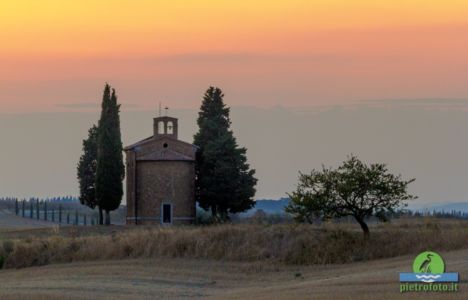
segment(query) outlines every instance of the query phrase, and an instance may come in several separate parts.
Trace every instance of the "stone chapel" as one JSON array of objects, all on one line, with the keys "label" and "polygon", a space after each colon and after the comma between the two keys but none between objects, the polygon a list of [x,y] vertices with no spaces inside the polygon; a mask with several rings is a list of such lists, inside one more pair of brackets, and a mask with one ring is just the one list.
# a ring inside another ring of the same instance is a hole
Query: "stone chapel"
[{"label": "stone chapel", "polygon": [[124,148],[126,154],[127,202],[127,224],[143,225],[160,224],[166,225],[177,224],[188,224],[194,222],[196,211],[194,190],[195,170],[195,162],[196,146],[178,139],[178,119],[172,117],[164,116],[162,117],[154,118],[153,136]]}]

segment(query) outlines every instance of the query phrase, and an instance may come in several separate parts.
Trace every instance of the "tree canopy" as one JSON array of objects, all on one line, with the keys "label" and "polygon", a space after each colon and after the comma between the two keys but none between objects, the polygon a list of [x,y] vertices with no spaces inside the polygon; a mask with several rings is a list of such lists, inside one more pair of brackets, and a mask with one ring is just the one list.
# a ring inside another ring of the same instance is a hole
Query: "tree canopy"
[{"label": "tree canopy", "polygon": [[96,173],[96,196],[99,206],[106,211],[106,224],[110,224],[109,212],[118,208],[121,202],[123,194],[123,181],[125,174],[125,167],[123,161],[123,148],[121,139],[120,122],[120,106],[117,102],[116,91],[106,84],[104,91],[101,116],[99,121],[98,128],[97,168]]},{"label": "tree canopy", "polygon": [[222,91],[215,87],[210,87],[205,93],[197,122],[199,130],[194,137],[194,144],[198,146],[196,165],[196,198],[202,208],[206,210],[211,210],[213,217],[223,220],[228,219],[228,213],[236,213],[245,211],[254,206],[255,186],[258,180],[254,177],[255,171],[247,164],[246,148],[239,147],[230,127],[230,109],[224,104]]},{"label": "tree canopy", "polygon": [[81,204],[85,205],[93,209],[97,206],[98,202],[97,204],[95,189],[96,178],[97,158],[97,144],[98,130],[97,126],[93,125],[89,130],[87,139],[83,140],[83,153],[79,161],[77,169],[77,176],[79,183],[80,195],[79,199]]},{"label": "tree canopy", "polygon": [[407,192],[407,186],[416,179],[402,180],[400,175],[391,174],[385,164],[374,164],[366,165],[352,154],[343,164],[336,169],[322,167],[322,171],[312,170],[310,174],[300,174],[297,189],[290,194],[291,201],[285,210],[293,215],[297,221],[312,223],[314,219],[326,219],[352,216],[360,225],[366,237],[370,233],[366,222],[367,218],[374,216],[386,222],[388,213],[392,213],[399,207],[407,205],[403,201],[417,198]]}]

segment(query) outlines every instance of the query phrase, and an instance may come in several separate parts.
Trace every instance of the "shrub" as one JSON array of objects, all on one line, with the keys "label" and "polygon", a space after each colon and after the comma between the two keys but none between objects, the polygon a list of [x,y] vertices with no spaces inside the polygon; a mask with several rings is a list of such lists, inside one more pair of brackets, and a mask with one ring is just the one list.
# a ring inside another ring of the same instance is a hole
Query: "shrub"
[{"label": "shrub", "polygon": [[301,225],[293,224],[267,225],[237,224],[226,224],[196,227],[196,226],[136,228],[104,235],[73,237],[54,236],[43,238],[29,238],[6,242],[0,248],[0,255],[4,261],[4,268],[19,268],[54,263],[135,258],[170,257],[193,258],[239,261],[270,261],[289,264],[320,264],[343,263],[376,259],[416,253],[429,249],[436,251],[454,250],[468,247],[468,222],[458,222],[446,223],[430,220],[423,223],[414,223],[408,229],[403,221],[402,225],[388,224],[375,226],[373,235],[367,240],[363,238],[357,227],[344,224]]}]

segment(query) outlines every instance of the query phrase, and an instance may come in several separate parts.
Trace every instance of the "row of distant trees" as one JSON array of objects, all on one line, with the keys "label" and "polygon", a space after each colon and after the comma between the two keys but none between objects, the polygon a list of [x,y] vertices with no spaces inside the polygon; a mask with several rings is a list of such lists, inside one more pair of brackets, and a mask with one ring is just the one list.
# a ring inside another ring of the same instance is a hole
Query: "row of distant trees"
[{"label": "row of distant trees", "polygon": [[468,219],[468,212],[457,210],[446,211],[442,210],[438,211],[439,210],[427,210],[421,211],[415,210],[417,211],[409,210],[403,210],[405,211],[396,212],[398,217],[402,216],[415,217],[434,217],[438,218],[455,219]]},{"label": "row of distant trees", "polygon": [[[195,170],[196,175],[195,186],[196,199],[201,207],[210,212],[214,220],[222,222],[229,219],[229,214],[246,211],[254,206],[255,186],[258,180],[254,177],[255,171],[247,164],[246,149],[238,145],[231,128],[230,109],[225,104],[223,99],[224,95],[220,89],[215,87],[210,87],[204,95],[197,121],[199,129],[194,138],[194,144],[199,147],[196,157]],[[101,115],[98,125],[94,125],[89,129],[88,136],[83,142],[83,153],[78,164],[77,173],[80,189],[80,202],[92,208],[98,207],[100,213],[99,223],[103,224],[103,210],[106,216],[104,224],[110,224],[109,212],[117,208],[122,200],[123,190],[122,181],[124,177],[124,169],[120,128],[120,106],[117,102],[116,92],[107,83],[104,89]]]},{"label": "row of distant trees", "polygon": [[[64,196],[60,197],[49,197],[45,198],[31,197],[26,199],[26,198],[20,199],[22,200],[29,201],[35,201],[37,200],[42,202],[55,203],[79,203],[79,198],[72,196]],[[0,203],[13,203],[16,201],[20,200],[19,198],[13,197],[1,197],[0,199]]]},{"label": "row of distant trees", "polygon": [[[415,211],[404,209],[399,209],[392,213],[388,213],[386,217],[388,220],[392,220],[402,218],[424,218],[428,217],[432,218],[451,219],[468,219],[468,212],[454,210],[450,211],[437,211],[433,210],[419,211]],[[269,224],[290,223],[294,221],[290,214],[284,212],[268,213],[261,209],[258,209],[251,215],[247,217],[237,216],[233,217],[233,222],[240,223]],[[352,216],[346,216],[348,217],[334,218],[332,221],[338,223],[355,221]],[[370,222],[379,220],[377,217],[369,217],[368,219]],[[320,223],[322,219],[317,219],[313,222]]]}]

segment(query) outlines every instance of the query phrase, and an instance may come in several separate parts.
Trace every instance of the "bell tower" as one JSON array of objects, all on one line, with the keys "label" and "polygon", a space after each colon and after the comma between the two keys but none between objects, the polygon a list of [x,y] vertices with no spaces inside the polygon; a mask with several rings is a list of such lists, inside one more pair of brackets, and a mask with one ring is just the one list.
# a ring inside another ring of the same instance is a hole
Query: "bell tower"
[{"label": "bell tower", "polygon": [[173,117],[163,116],[164,117],[160,117],[154,118],[154,126],[153,124],[154,132],[154,138],[169,137],[170,137],[177,140],[178,138],[178,119]]}]

